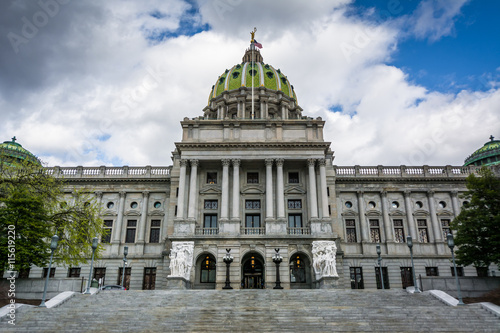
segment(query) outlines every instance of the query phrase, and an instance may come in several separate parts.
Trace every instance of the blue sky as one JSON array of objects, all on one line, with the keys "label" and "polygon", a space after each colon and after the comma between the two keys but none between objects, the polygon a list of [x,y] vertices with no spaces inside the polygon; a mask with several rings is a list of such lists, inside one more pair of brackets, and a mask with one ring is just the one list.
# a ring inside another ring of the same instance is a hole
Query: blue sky
[{"label": "blue sky", "polygon": [[250,31],[257,27],[256,39],[265,46],[261,52],[265,62],[282,71],[294,86],[304,115],[323,118],[326,122],[324,135],[335,154],[334,163],[340,165],[461,165],[466,157],[485,143],[490,135],[500,137],[500,37],[497,31],[500,1],[490,0],[233,0],[84,0],[60,4],[54,0],[7,0],[0,2],[0,129],[2,142],[16,135],[19,143],[50,165],[171,165],[171,153],[181,138],[180,120],[202,115],[211,88],[221,73],[239,62],[249,44]]}]

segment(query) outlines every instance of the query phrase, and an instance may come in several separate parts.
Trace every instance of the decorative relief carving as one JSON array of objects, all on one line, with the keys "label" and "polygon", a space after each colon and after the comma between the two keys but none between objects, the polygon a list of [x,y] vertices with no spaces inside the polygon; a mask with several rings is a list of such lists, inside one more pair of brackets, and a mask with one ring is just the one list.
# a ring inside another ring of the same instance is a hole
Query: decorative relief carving
[{"label": "decorative relief carving", "polygon": [[241,163],[241,160],[239,159],[232,159],[233,166],[235,167],[239,167]]},{"label": "decorative relief carving", "polygon": [[318,162],[319,166],[326,166],[326,159],[324,158],[320,158],[322,159],[318,159]]},{"label": "decorative relief carving", "polygon": [[280,158],[276,159],[275,158],[276,165],[280,167],[282,167],[284,163],[284,159]]},{"label": "decorative relief carving", "polygon": [[172,246],[169,257],[170,257],[170,266],[171,277],[181,277],[189,281],[190,277],[193,260],[194,242],[172,242]]},{"label": "decorative relief carving", "polygon": [[314,168],[316,160],[317,159],[307,159],[307,163],[309,167],[313,166]]},{"label": "decorative relief carving", "polygon": [[272,166],[274,159],[265,159],[265,164],[266,166],[270,166],[270,165]]},{"label": "decorative relief carving", "polygon": [[179,161],[181,167],[183,167],[187,166],[188,162],[189,161],[185,159],[181,159],[180,162]]},{"label": "decorative relief carving", "polygon": [[229,166],[231,161],[230,159],[222,159],[221,161],[223,166]]},{"label": "decorative relief carving", "polygon": [[317,280],[323,277],[338,277],[336,266],[336,245],[334,241],[312,241],[313,266]]},{"label": "decorative relief carving", "polygon": [[194,159],[190,160],[191,167],[192,166],[198,166],[199,164],[199,160],[195,159]]}]

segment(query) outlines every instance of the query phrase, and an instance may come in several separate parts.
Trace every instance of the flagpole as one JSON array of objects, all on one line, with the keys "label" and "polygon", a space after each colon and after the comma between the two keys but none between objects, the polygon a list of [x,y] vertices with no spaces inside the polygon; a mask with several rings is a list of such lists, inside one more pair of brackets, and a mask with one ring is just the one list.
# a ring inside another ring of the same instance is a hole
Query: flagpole
[{"label": "flagpole", "polygon": [[252,67],[250,73],[251,73],[252,87],[252,103],[251,108],[252,106],[251,118],[253,121],[254,117],[254,78],[252,75],[252,74],[254,70],[254,56],[255,48],[254,43],[252,38],[251,48],[252,56],[252,63],[251,61]]}]

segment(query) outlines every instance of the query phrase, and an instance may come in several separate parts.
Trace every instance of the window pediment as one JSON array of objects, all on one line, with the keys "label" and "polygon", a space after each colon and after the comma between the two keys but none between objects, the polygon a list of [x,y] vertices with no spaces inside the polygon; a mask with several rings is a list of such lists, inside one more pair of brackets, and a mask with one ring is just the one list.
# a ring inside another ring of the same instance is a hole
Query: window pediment
[{"label": "window pediment", "polygon": [[242,194],[263,194],[265,193],[261,186],[246,186],[242,188],[241,193]]},{"label": "window pediment", "polygon": [[222,193],[221,189],[221,186],[213,184],[209,184],[202,187],[199,193],[202,194],[220,194]]},{"label": "window pediment", "polygon": [[381,215],[380,211],[372,210],[367,212],[366,211],[365,216],[372,217],[380,217]]},{"label": "window pediment", "polygon": [[453,216],[453,212],[452,212],[449,210],[443,210],[439,212],[438,211],[437,216],[446,216],[451,217]]},{"label": "window pediment", "polygon": [[404,217],[405,215],[406,214],[402,211],[400,210],[396,210],[388,214],[391,216]]},{"label": "window pediment", "polygon": [[306,193],[306,192],[302,187],[298,186],[287,186],[284,191],[285,194],[301,194],[301,195]]},{"label": "window pediment", "polygon": [[347,210],[340,214],[343,216],[346,216],[351,217],[358,216],[358,213],[353,210],[349,209],[350,210]]},{"label": "window pediment", "polygon": [[429,212],[428,212],[424,210],[418,209],[420,210],[415,210],[413,214],[415,216],[428,216],[430,215]]}]

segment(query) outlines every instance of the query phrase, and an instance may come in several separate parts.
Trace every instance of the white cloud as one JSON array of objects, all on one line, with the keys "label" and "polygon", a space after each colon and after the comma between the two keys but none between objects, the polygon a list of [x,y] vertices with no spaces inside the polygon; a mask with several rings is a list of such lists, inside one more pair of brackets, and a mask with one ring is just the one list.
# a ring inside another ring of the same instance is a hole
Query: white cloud
[{"label": "white cloud", "polygon": [[[375,23],[344,15],[349,1],[314,2],[288,1],[286,7],[273,2],[227,0],[200,2],[200,13],[186,14],[190,7],[184,1],[159,1],[143,2],[126,1],[88,2],[71,2],[16,55],[9,47],[0,48],[1,73],[0,80],[0,111],[3,119],[0,128],[5,140],[16,135],[23,146],[38,155],[50,165],[170,165],[174,143],[181,140],[180,120],[201,115],[212,85],[224,70],[240,62],[250,37],[249,32],[254,26],[258,26],[257,39],[265,45],[262,51],[265,61],[282,70],[294,86],[305,115],[326,119],[325,138],[332,142],[337,164],[345,165],[450,164],[461,164],[464,158],[494,134],[499,120],[500,92],[496,89],[483,93],[464,91],[456,95],[433,92],[411,83],[401,69],[386,65],[397,46],[400,28],[390,22]],[[147,33],[178,30],[185,15],[194,15],[193,20],[209,24],[213,29],[191,36],[181,36],[154,43],[145,38]],[[21,17],[40,9],[30,7],[10,13],[9,26],[0,27],[0,33],[18,28]],[[214,4],[230,4],[222,14]],[[342,107],[343,113],[327,111],[332,106]],[[430,35],[438,37],[437,28]]]}]

